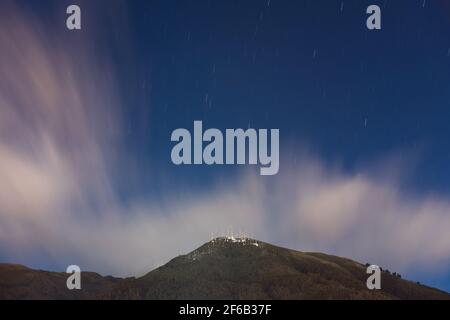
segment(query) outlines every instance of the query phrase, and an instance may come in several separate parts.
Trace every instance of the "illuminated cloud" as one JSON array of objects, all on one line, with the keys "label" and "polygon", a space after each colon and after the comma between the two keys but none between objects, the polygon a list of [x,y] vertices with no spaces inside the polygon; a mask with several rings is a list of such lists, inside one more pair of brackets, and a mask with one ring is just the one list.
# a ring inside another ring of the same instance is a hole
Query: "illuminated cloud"
[{"label": "illuminated cloud", "polygon": [[371,169],[362,170],[358,175],[330,167],[311,156],[303,156],[298,167],[283,167],[282,161],[279,175],[268,180],[256,175],[245,174],[211,190],[184,195],[168,194],[159,203],[137,200],[126,206],[119,201],[114,189],[112,165],[122,150],[118,141],[123,133],[117,108],[120,100],[112,93],[117,91],[112,68],[96,60],[87,52],[77,53],[77,59],[59,42],[46,36],[43,30],[31,20],[25,25],[22,18],[12,13],[1,16],[0,43],[0,207],[0,253],[10,261],[32,264],[32,257],[41,254],[52,258],[58,265],[79,264],[82,268],[118,275],[141,274],[179,254],[188,252],[209,239],[211,232],[225,234],[232,226],[236,234],[241,230],[259,239],[301,250],[323,251],[384,265],[399,271],[420,267],[434,269],[448,266],[450,261],[450,203],[445,196],[430,197],[402,191],[398,179],[378,177]]}]

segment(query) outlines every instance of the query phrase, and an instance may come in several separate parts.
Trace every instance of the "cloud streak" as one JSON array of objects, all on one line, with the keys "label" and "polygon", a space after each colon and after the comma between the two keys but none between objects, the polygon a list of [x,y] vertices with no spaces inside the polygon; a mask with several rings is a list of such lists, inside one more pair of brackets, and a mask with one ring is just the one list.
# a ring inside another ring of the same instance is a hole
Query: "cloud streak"
[{"label": "cloud streak", "polygon": [[[399,179],[378,176],[374,169],[367,168],[356,175],[331,167],[309,153],[299,154],[300,165],[281,168],[279,175],[269,179],[246,173],[210,190],[182,195],[172,194],[158,202],[137,200],[125,205],[118,199],[114,189],[112,164],[122,150],[118,142],[123,132],[120,120],[117,92],[112,68],[106,63],[100,63],[85,51],[75,59],[57,40],[48,38],[39,25],[23,24],[25,20],[13,13],[1,16],[0,43],[0,186],[0,251],[2,256],[13,262],[33,263],[29,258],[40,253],[53,258],[58,265],[79,264],[82,268],[118,275],[141,274],[179,254],[185,253],[208,240],[211,233],[222,234],[232,227],[237,234],[241,230],[259,239],[301,250],[323,251],[388,266],[399,271],[421,268],[432,269],[448,266],[450,262],[450,203],[444,196],[426,196],[402,191]],[[386,164],[381,164],[381,172],[394,169]]]}]

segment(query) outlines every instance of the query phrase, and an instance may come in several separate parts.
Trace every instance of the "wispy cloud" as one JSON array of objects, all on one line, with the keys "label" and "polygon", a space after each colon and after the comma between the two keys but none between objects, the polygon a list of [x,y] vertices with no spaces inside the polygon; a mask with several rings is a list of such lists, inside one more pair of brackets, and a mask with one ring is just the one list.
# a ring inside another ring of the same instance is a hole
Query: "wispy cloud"
[{"label": "wispy cloud", "polygon": [[14,262],[33,263],[28,260],[38,252],[51,257],[60,265],[79,264],[82,268],[120,275],[140,274],[180,253],[185,253],[209,239],[210,233],[224,233],[232,226],[236,233],[242,230],[260,239],[302,250],[324,251],[384,265],[400,271],[417,267],[434,269],[450,264],[450,201],[444,196],[428,196],[402,191],[400,179],[377,173],[400,169],[401,163],[393,166],[382,163],[377,170],[367,167],[355,175],[328,165],[311,155],[301,154],[297,166],[282,167],[279,175],[269,179],[248,173],[208,191],[179,195],[171,194],[157,203],[139,200],[123,205],[114,192],[111,165],[122,150],[116,141],[123,133],[120,120],[113,69],[106,63],[97,61],[87,52],[78,55],[76,61],[60,41],[49,38],[32,19],[27,22],[11,12],[1,17],[0,42],[0,176],[0,248],[2,256]]}]

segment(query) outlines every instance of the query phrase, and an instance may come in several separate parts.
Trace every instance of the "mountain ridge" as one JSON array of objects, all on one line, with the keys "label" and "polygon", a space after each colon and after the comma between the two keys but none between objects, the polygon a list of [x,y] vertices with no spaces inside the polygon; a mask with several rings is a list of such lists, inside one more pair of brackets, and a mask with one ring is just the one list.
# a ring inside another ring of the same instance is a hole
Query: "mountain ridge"
[{"label": "mountain ridge", "polygon": [[196,300],[201,299],[228,300],[243,299],[247,300],[290,299],[450,299],[449,293],[400,278],[397,274],[393,274],[383,271],[381,278],[381,290],[368,290],[366,286],[367,274],[365,265],[349,259],[320,253],[296,251],[249,238],[222,237],[213,239],[189,253],[175,257],[167,263],[139,277],[123,278],[104,277],[92,272],[82,272],[82,290],[69,291],[65,285],[68,274],[35,270],[23,266],[0,264],[0,299],[159,299]]}]

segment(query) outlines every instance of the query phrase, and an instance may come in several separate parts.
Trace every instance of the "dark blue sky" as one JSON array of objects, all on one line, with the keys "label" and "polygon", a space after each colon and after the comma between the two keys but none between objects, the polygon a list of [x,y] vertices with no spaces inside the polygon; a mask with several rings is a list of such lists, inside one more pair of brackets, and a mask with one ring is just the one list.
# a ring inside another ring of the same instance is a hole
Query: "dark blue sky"
[{"label": "dark blue sky", "polygon": [[[83,2],[83,32],[67,39],[90,37],[90,46],[95,47],[98,53],[114,60],[122,87],[123,113],[128,132],[125,143],[143,168],[150,162],[160,165],[165,180],[171,173],[178,179],[187,179],[191,184],[194,177],[215,178],[222,168],[173,168],[168,160],[171,146],[167,141],[173,129],[181,127],[191,128],[194,119],[203,120],[206,127],[229,128],[280,128],[283,142],[307,141],[326,159],[339,159],[350,169],[358,162],[386,155],[399,150],[418,155],[418,167],[410,182],[422,190],[449,191],[450,129],[448,123],[450,95],[450,33],[450,6],[442,1],[398,1],[263,1],[153,1],[113,2],[109,7],[100,2]],[[365,27],[367,5],[375,3],[382,7],[382,31],[370,31]],[[285,163],[291,161],[287,151],[281,161]],[[93,34],[99,40],[92,44]]]},{"label": "dark blue sky", "polygon": [[[420,149],[422,154],[419,172],[415,180],[421,186],[448,190],[450,150],[448,116],[450,63],[450,5],[444,0],[384,1],[317,0],[313,1],[170,1],[110,1],[107,6],[101,1],[82,1],[83,31],[76,34],[64,34],[68,41],[94,48],[98,54],[113,60],[122,86],[123,110],[129,132],[127,143],[145,164],[151,154],[154,161],[161,160],[161,164],[166,163],[169,146],[167,140],[172,130],[179,127],[191,127],[193,120],[202,119],[208,127],[248,127],[281,128],[284,140],[303,139],[314,145],[325,157],[342,157],[350,167],[358,158],[369,158],[401,148],[412,150]],[[24,3],[46,20],[50,30],[59,27],[63,33],[66,25],[58,23],[69,0]],[[382,31],[369,31],[366,27],[366,7],[376,3],[382,8]]]},{"label": "dark blue sky", "polygon": [[[312,0],[290,1],[274,0],[112,1],[19,1],[21,7],[43,23],[50,39],[66,42],[68,52],[75,61],[79,53],[88,50],[99,60],[113,65],[118,85],[120,112],[124,133],[114,144],[120,145],[120,161],[112,164],[114,185],[123,202],[137,198],[157,198],[169,190],[206,189],[220,181],[239,172],[237,167],[174,166],[170,160],[170,133],[177,128],[192,128],[194,120],[202,120],[205,128],[280,128],[280,170],[297,165],[297,150],[307,145],[326,163],[340,162],[345,171],[356,172],[366,163],[396,155],[405,166],[412,165],[402,187],[418,194],[450,195],[450,110],[450,2],[443,0],[385,0],[381,1],[343,0]],[[82,7],[82,31],[68,32],[65,26],[65,7],[76,2]],[[366,28],[366,7],[372,4],[380,5],[382,12],[382,30],[371,31]],[[426,274],[430,284],[450,288],[447,274],[436,280]]]}]

